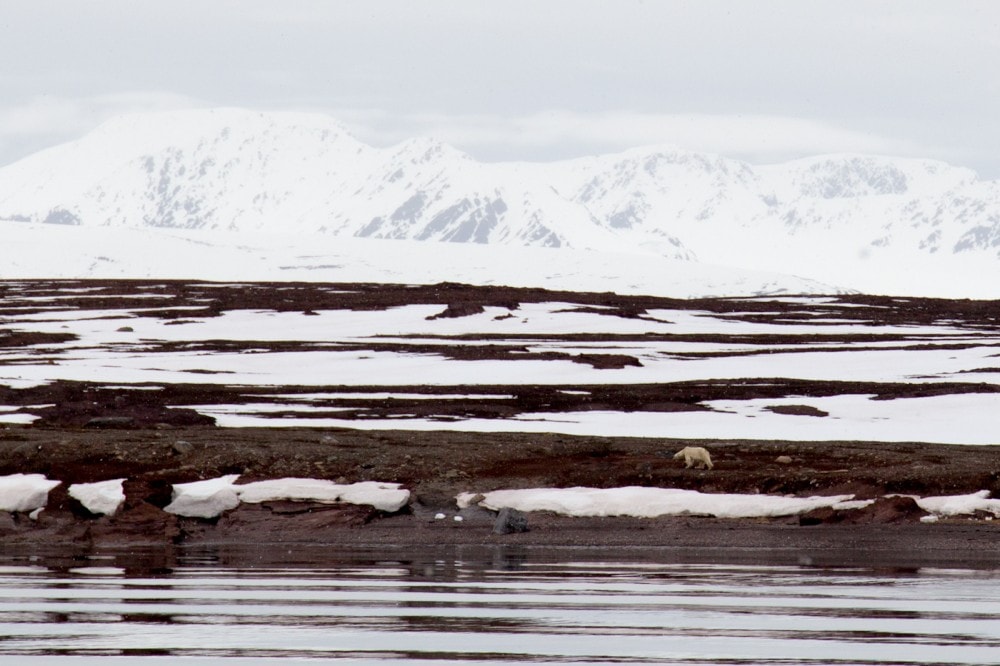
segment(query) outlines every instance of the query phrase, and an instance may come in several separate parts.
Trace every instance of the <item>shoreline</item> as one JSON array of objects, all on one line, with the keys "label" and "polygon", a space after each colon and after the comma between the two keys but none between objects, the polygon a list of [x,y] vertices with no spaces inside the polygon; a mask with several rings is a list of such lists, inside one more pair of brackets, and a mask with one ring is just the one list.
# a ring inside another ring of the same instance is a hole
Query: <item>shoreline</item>
[{"label": "shoreline", "polygon": [[[911,489],[928,494],[959,494],[985,490],[996,492],[1000,455],[989,447],[897,443],[733,441],[691,441],[478,433],[296,429],[223,429],[211,427],[94,430],[11,426],[0,429],[0,474],[41,473],[64,482],[50,493],[48,507],[33,521],[25,515],[0,514],[0,541],[4,552],[58,552],[84,558],[95,553],[139,552],[149,549],[181,553],[202,550],[255,558],[324,551],[369,552],[394,556],[411,551],[522,553],[525,557],[584,556],[662,561],[827,566],[1000,568],[1000,522],[983,515],[919,522],[920,514],[889,508],[816,514],[807,522],[799,516],[764,519],[725,519],[690,516],[650,518],[572,518],[544,512],[527,513],[529,532],[493,535],[495,513],[475,506],[459,510],[454,500],[458,493],[506,488],[638,485],[697,489],[705,493],[752,492],[805,496],[851,493],[862,499]],[[172,485],[224,474],[242,474],[241,480],[287,477],[326,478],[348,483],[366,480],[401,483],[412,492],[410,504],[399,513],[385,514],[366,506],[279,501],[240,506],[216,519],[181,518],[164,512]],[[103,480],[125,475],[126,505],[115,517],[92,517],[67,497],[68,484]],[[671,455],[685,444],[700,444],[712,450],[714,470],[687,469]],[[776,461],[779,456],[791,456],[792,463]]]},{"label": "shoreline", "polygon": [[531,513],[532,530],[521,534],[491,535],[489,525],[435,528],[416,524],[411,516],[392,516],[364,526],[329,528],[304,539],[301,534],[257,540],[250,534],[220,536],[204,532],[205,525],[192,526],[203,533],[179,541],[122,540],[122,534],[106,534],[100,541],[78,541],[64,529],[56,540],[44,538],[45,528],[32,539],[3,541],[0,559],[42,561],[65,559],[79,566],[89,561],[151,559],[180,560],[204,557],[237,566],[318,566],[342,560],[356,559],[409,561],[424,558],[513,561],[624,561],[666,564],[705,564],[913,570],[924,568],[1000,570],[1000,547],[995,526],[976,521],[957,520],[933,524],[849,525],[822,525],[806,527],[784,523],[695,517],[648,519],[608,518],[572,518]]}]

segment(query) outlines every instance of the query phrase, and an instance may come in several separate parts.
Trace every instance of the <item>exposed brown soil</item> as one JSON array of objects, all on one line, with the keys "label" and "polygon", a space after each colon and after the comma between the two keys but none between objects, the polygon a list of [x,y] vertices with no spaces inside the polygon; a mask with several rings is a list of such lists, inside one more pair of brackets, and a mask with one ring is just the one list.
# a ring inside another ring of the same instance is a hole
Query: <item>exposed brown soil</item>
[{"label": "exposed brown soil", "polygon": [[[1000,556],[1000,526],[976,517],[926,525],[917,522],[924,513],[901,499],[879,501],[864,511],[818,511],[806,516],[768,520],[719,520],[706,518],[620,519],[572,519],[536,514],[529,517],[531,529],[527,534],[493,535],[493,514],[478,508],[464,510],[461,524],[451,520],[458,512],[454,498],[459,491],[487,491],[500,488],[640,485],[697,489],[704,492],[769,493],[805,495],[854,493],[859,498],[878,498],[891,493],[933,495],[966,493],[986,489],[1000,494],[1000,455],[991,447],[833,442],[698,441],[712,451],[714,470],[687,469],[671,455],[688,442],[657,439],[587,437],[541,434],[427,432],[198,427],[96,430],[12,426],[0,430],[0,474],[35,471],[65,482],[51,493],[49,506],[35,522],[22,515],[0,517],[0,538],[4,543],[71,544],[110,547],[166,544],[301,543],[375,544],[504,543],[577,546],[725,548],[764,548],[771,538],[805,547],[825,529],[854,529],[851,539],[878,540],[878,530],[892,524],[912,524],[922,531],[906,539],[954,539],[954,525],[963,524],[961,540],[952,544],[962,552],[987,546],[977,557]],[[391,517],[365,507],[278,503],[246,505],[213,521],[175,517],[160,510],[170,501],[171,484],[238,473],[243,481],[285,477],[318,477],[348,482],[371,480],[400,482],[414,492],[411,507]],[[126,477],[127,507],[115,518],[91,516],[65,494],[68,484]],[[434,520],[436,512],[447,513],[446,521]]]},{"label": "exposed brown soil", "polygon": [[[806,352],[843,353],[889,348],[953,350],[997,346],[996,333],[1000,328],[1000,302],[844,295],[808,304],[756,299],[679,299],[448,284],[423,286],[403,285],[275,283],[231,284],[170,281],[62,281],[0,282],[0,314],[10,327],[0,327],[0,348],[19,351],[3,363],[16,375],[18,365],[58,364],[75,335],[34,329],[33,316],[57,311],[69,319],[78,311],[103,310],[127,319],[137,313],[179,326],[234,310],[299,312],[308,317],[324,310],[379,310],[413,304],[446,304],[431,319],[464,317],[482,313],[487,306],[506,310],[498,319],[516,317],[522,305],[532,303],[566,303],[564,310],[628,319],[653,319],[650,310],[692,310],[746,323],[820,325],[832,320],[878,326],[912,327],[933,325],[968,333],[955,340],[932,339],[922,331],[818,333],[719,334],[484,333],[424,336],[341,340],[333,330],[329,341],[297,341],[292,329],[287,340],[222,339],[198,340],[124,339],[125,348],[151,354],[269,353],[326,351],[428,355],[461,361],[571,361],[602,370],[641,366],[641,360],[616,350],[621,344],[690,343],[722,345],[725,349],[669,352],[676,358],[732,357]],[[260,418],[294,418],[384,419],[404,416],[453,420],[472,418],[510,418],[519,414],[598,410],[625,411],[701,411],[707,401],[789,398],[789,404],[769,407],[775,413],[824,417],[819,410],[795,404],[794,398],[865,394],[881,400],[935,395],[1000,392],[998,384],[954,381],[919,384],[898,382],[818,381],[778,377],[634,384],[425,386],[420,384],[400,385],[395,377],[392,391],[425,396],[450,395],[449,399],[373,399],[363,394],[384,391],[386,386],[236,386],[226,383],[226,373],[193,366],[181,372],[214,381],[109,387],[100,382],[57,381],[40,387],[17,389],[0,386],[0,403],[41,418],[37,425],[56,427],[133,427],[202,425],[212,422],[184,406],[275,402],[286,406]],[[537,349],[556,343],[601,344],[592,353]],[[325,391],[335,392],[342,397],[289,403],[288,397]],[[486,392],[510,398],[486,400],[453,397]]]},{"label": "exposed brown soil", "polygon": [[[816,553],[837,547],[902,553],[937,552],[939,561],[968,558],[1000,562],[1000,527],[982,516],[923,525],[919,509],[901,499],[881,499],[867,509],[854,512],[818,511],[801,518],[738,521],[703,518],[625,519],[572,519],[532,514],[527,533],[494,535],[489,511],[465,509],[462,523],[453,521],[456,493],[503,488],[636,485],[695,489],[711,493],[854,494],[859,498],[881,498],[888,494],[945,495],[987,490],[1000,495],[1000,448],[906,443],[673,440],[545,434],[434,432],[308,428],[215,428],[209,418],[184,406],[278,401],[289,406],[268,416],[325,417],[324,406],[341,419],[383,419],[401,416],[456,421],[468,418],[509,418],[525,412],[702,410],[711,399],[787,399],[770,410],[793,417],[826,418],[825,412],[796,402],[800,397],[863,394],[886,400],[926,395],[999,392],[997,385],[968,382],[910,383],[815,381],[781,377],[643,384],[425,386],[392,384],[393,394],[419,394],[426,399],[375,399],[385,386],[232,386],[222,374],[213,383],[107,386],[100,382],[57,381],[33,388],[0,387],[0,403],[40,417],[33,426],[0,426],[0,475],[32,471],[63,481],[38,519],[0,513],[0,544],[100,547],[178,544],[298,543],[303,544],[499,544],[557,546],[661,547],[755,553],[767,550]],[[630,319],[650,318],[650,309],[699,310],[747,322],[811,324],[834,318],[872,325],[940,325],[968,332],[968,339],[934,343],[935,350],[989,346],[1000,327],[1000,303],[844,296],[826,308],[746,299],[681,300],[445,284],[429,286],[276,284],[220,285],[178,282],[0,282],[0,314],[18,326],[0,329],[0,349],[18,350],[10,366],[54,362],[73,334],[31,330],[30,317],[53,308],[52,296],[63,310],[136,310],[178,326],[235,309],[290,311],[309,316],[326,309],[380,309],[418,303],[443,305],[436,318],[470,317],[491,306],[506,309],[498,318],[514,317],[524,302],[566,302],[568,309]],[[614,351],[615,342],[671,340],[760,347],[689,354],[727,356],[821,349],[829,352],[921,343],[921,332],[892,334],[696,335],[606,335],[584,334],[437,336],[437,341],[377,338],[355,343],[257,340],[134,341],[160,353],[310,351],[335,343],[338,349],[437,355],[460,360],[572,360],[600,371],[640,364],[637,358]],[[414,492],[410,508],[389,517],[366,508],[278,503],[242,507],[214,521],[177,518],[161,510],[170,500],[171,485],[239,472],[243,481],[294,476],[352,481],[398,481]],[[126,477],[127,507],[113,518],[91,516],[65,494],[69,484]],[[529,350],[542,340],[608,343],[605,351],[585,354]],[[710,449],[714,470],[686,469],[672,454],[689,443]],[[311,410],[297,412],[286,396],[326,392],[341,397],[311,401]],[[494,400],[454,397],[487,393],[511,397]]]}]

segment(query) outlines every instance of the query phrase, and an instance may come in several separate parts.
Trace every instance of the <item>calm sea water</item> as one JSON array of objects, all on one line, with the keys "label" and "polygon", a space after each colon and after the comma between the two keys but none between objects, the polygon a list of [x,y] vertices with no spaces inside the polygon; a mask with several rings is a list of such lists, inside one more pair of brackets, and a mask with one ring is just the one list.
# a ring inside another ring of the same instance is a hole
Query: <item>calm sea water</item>
[{"label": "calm sea water", "polygon": [[1000,571],[928,569],[910,570],[697,564],[549,556],[500,551],[466,553],[454,550],[391,554],[314,552],[304,559],[297,550],[239,559],[211,551],[66,557],[0,554],[0,664],[169,664],[368,663],[807,664],[984,664],[1000,662]]}]

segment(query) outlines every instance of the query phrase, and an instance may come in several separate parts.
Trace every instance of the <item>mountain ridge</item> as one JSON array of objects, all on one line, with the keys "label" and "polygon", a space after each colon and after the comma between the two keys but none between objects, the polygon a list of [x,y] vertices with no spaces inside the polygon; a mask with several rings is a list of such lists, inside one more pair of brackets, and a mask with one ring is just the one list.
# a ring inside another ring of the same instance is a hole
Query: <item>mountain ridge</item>
[{"label": "mountain ridge", "polygon": [[836,277],[909,267],[975,265],[1000,276],[1000,181],[980,180],[973,171],[931,160],[853,154],[823,155],[769,165],[755,165],[717,155],[662,145],[548,163],[507,162],[483,163],[442,142],[419,137],[380,149],[357,140],[340,123],[320,114],[216,109],[129,115],[110,120],[83,137],[0,168],[0,224],[24,222],[84,226],[307,234],[343,237],[576,249],[660,255],[668,260],[694,261],[798,274],[837,284],[851,284]]}]

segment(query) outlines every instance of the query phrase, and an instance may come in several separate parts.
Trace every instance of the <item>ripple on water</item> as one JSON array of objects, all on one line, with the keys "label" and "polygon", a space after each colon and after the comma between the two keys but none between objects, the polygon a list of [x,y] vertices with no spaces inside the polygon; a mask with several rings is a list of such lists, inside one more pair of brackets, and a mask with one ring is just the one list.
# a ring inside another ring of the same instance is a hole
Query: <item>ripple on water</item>
[{"label": "ripple on water", "polygon": [[70,561],[0,559],[0,655],[17,656],[17,664],[48,664],[73,655],[75,664],[158,663],[185,656],[185,664],[263,664],[298,659],[344,663],[471,663],[866,664],[995,664],[1000,640],[998,571],[821,569],[808,567],[716,565],[618,561],[534,560],[530,557],[460,557],[460,553],[416,552],[385,559],[384,554],[326,553],[317,561],[283,565],[280,560],[229,562],[210,553],[182,555],[167,566],[116,556]]}]

